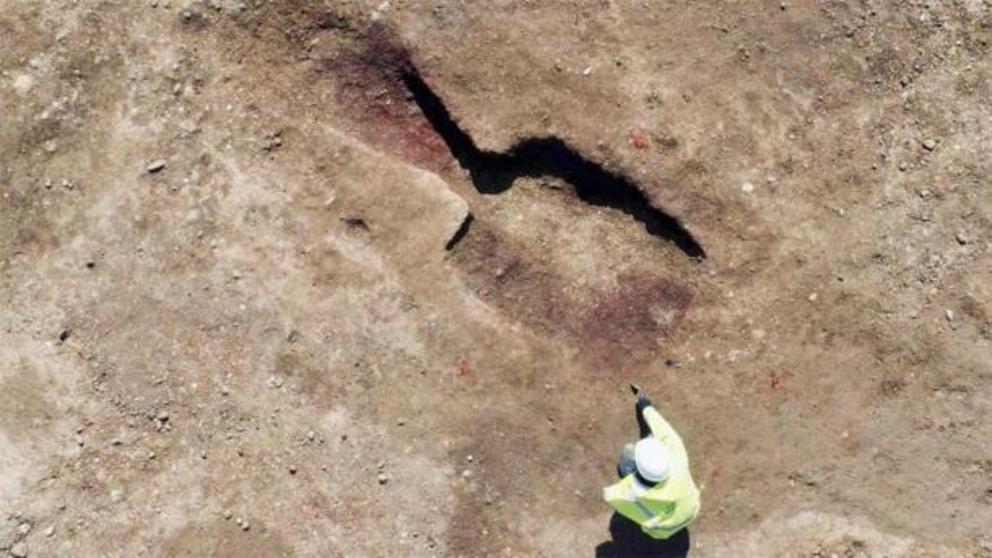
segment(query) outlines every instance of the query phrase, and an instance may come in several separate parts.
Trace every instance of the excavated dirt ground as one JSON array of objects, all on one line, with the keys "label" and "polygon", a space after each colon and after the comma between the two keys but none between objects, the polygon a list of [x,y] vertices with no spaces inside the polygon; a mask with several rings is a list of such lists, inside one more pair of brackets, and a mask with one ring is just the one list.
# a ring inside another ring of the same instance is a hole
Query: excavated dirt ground
[{"label": "excavated dirt ground", "polygon": [[992,84],[992,9],[988,1],[618,1],[0,0],[0,554],[47,556],[620,556],[637,554],[610,534],[610,509],[600,500],[621,447],[636,433],[627,382],[639,382],[685,438],[703,497],[703,513],[691,529],[692,556],[992,556]]}]

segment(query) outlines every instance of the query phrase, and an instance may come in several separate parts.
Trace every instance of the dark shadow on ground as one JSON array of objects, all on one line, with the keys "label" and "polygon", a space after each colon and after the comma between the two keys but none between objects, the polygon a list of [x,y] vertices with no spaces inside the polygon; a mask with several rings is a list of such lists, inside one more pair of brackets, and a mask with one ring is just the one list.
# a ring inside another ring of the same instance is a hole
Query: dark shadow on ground
[{"label": "dark shadow on ground", "polygon": [[687,558],[690,547],[690,537],[688,529],[684,529],[671,538],[666,540],[653,539],[645,534],[638,525],[615,512],[611,519],[609,528],[612,540],[598,545],[595,554],[596,558]]},{"label": "dark shadow on ground", "polygon": [[438,133],[462,168],[468,171],[474,186],[481,193],[491,195],[503,193],[520,177],[555,177],[572,184],[578,198],[591,205],[619,210],[643,224],[648,233],[673,243],[688,256],[698,259],[707,257],[704,249],[676,218],[653,206],[641,188],[628,177],[611,171],[588,159],[561,139],[553,136],[524,139],[505,152],[493,152],[479,149],[473,140],[456,122],[441,99],[428,85],[412,64],[405,68],[403,80],[412,98],[433,128]]}]

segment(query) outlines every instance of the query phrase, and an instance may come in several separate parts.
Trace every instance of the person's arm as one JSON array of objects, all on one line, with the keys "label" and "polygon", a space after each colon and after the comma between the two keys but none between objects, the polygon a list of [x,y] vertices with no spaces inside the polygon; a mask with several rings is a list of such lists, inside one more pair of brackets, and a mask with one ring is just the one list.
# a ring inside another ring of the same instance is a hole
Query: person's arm
[{"label": "person's arm", "polygon": [[649,405],[642,409],[641,415],[650,430],[651,434],[661,440],[678,459],[687,460],[684,444],[679,435],[654,407]]}]

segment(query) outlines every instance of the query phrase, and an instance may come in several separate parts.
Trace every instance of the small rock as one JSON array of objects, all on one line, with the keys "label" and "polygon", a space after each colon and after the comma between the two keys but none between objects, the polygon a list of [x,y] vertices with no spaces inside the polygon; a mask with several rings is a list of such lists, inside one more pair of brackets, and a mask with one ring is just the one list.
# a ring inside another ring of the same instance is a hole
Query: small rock
[{"label": "small rock", "polygon": [[903,162],[898,165],[898,167],[899,171],[903,171],[903,172],[907,170],[908,166],[905,162]]},{"label": "small rock", "polygon": [[240,527],[242,531],[248,531],[250,528],[250,523],[246,520],[241,523]]},{"label": "small rock", "polygon": [[229,510],[225,510],[223,513],[223,518],[224,516],[225,520],[229,520],[231,519],[233,515],[231,511]]},{"label": "small rock", "polygon": [[237,517],[235,520],[235,522],[238,526],[242,525],[244,521],[241,517]]},{"label": "small rock", "polygon": [[315,432],[311,430],[307,432],[306,436],[308,440],[312,442],[315,440],[316,436]]},{"label": "small rock", "polygon": [[815,302],[818,298],[818,293],[813,293],[809,295],[808,300],[811,302]]},{"label": "small rock", "polygon": [[380,485],[384,485],[388,483],[389,479],[388,475],[384,473],[379,473],[378,477],[377,478],[378,482]]},{"label": "small rock", "polygon": [[52,537],[55,533],[55,526],[53,525],[54,526],[50,526],[44,531],[44,535],[47,537]]},{"label": "small rock", "polygon": [[588,76],[592,74],[593,68],[592,66],[588,66],[582,70],[582,75],[584,76]]},{"label": "small rock", "polygon": [[295,475],[298,471],[297,467],[294,465],[290,465],[288,468],[288,470],[291,475]]},{"label": "small rock", "polygon": [[164,159],[158,159],[148,164],[146,168],[147,172],[151,174],[157,173],[165,169],[167,165],[167,161]]},{"label": "small rock", "polygon": [[169,413],[166,411],[161,411],[156,415],[155,420],[156,420],[160,422],[167,422],[169,419]]},{"label": "small rock", "polygon": [[265,151],[273,151],[281,147],[283,142],[281,134],[277,133],[266,137],[263,141],[262,146]]},{"label": "small rock", "polygon": [[27,558],[28,554],[27,546],[23,543],[16,543],[9,551],[11,556],[15,558]]},{"label": "small rock", "polygon": [[402,427],[403,426],[406,424],[406,420],[401,418],[397,420],[397,425]]},{"label": "small rock", "polygon": [[960,245],[964,245],[968,244],[969,240],[966,234],[962,231],[958,231],[955,236],[955,238]]},{"label": "small rock", "polygon": [[934,151],[937,146],[937,141],[932,138],[927,138],[922,142],[922,146],[928,151]]},{"label": "small rock", "polygon": [[753,183],[749,182],[744,182],[741,187],[742,192],[749,194],[754,192],[755,187],[754,187]]},{"label": "small rock", "polygon": [[64,328],[59,332],[58,337],[59,342],[64,342],[70,337],[72,332],[70,328]]},{"label": "small rock", "polygon": [[947,321],[952,322],[954,321],[956,316],[954,311],[950,309],[946,309],[945,312],[945,317]]}]

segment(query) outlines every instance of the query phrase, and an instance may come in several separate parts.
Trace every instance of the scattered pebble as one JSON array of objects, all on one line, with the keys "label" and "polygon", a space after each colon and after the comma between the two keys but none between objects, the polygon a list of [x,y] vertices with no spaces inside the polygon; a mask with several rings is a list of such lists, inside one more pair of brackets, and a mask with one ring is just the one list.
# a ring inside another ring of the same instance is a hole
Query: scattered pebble
[{"label": "scattered pebble", "polygon": [[225,520],[229,520],[232,518],[233,514],[230,510],[225,510],[223,513]]},{"label": "scattered pebble", "polygon": [[53,525],[54,526],[50,526],[44,531],[44,535],[47,537],[52,537],[55,533],[55,526]]},{"label": "scattered pebble", "polygon": [[250,523],[246,520],[240,524],[241,531],[248,531],[250,528]]},{"label": "scattered pebble", "polygon": [[277,149],[282,146],[283,142],[280,132],[266,137],[263,141],[262,148],[266,151],[273,151]]},{"label": "scattered pebble", "polygon": [[26,545],[22,542],[14,545],[9,551],[11,556],[15,558],[27,558],[28,554],[28,550]]},{"label": "scattered pebble", "polygon": [[954,321],[956,316],[954,311],[950,309],[946,309],[945,312],[945,316],[947,320],[947,321],[952,322]]},{"label": "scattered pebble", "polygon": [[295,475],[298,471],[297,467],[294,465],[290,465],[288,468],[288,470],[291,475]]},{"label": "scattered pebble", "polygon": [[64,342],[70,337],[72,332],[70,328],[64,328],[59,332],[58,337],[59,342]]},{"label": "scattered pebble", "polygon": [[818,293],[816,293],[814,292],[808,296],[808,300],[811,302],[815,302],[818,298]]},{"label": "scattered pebble", "polygon": [[962,231],[958,231],[955,236],[955,238],[960,245],[968,245],[969,240],[966,234]]},{"label": "scattered pebble", "polygon": [[593,68],[592,66],[588,66],[582,70],[582,75],[584,76],[588,76],[592,74]]},{"label": "scattered pebble", "polygon": [[741,189],[743,192],[748,194],[753,193],[754,189],[755,189],[754,185],[750,182],[744,182],[741,187]]},{"label": "scattered pebble", "polygon": [[167,161],[163,159],[159,159],[150,163],[146,168],[147,172],[151,174],[157,173],[165,169],[167,165]]},{"label": "scattered pebble", "polygon": [[401,418],[397,420],[397,425],[402,427],[403,426],[406,424],[406,420]]},{"label": "scattered pebble", "polygon": [[388,483],[389,479],[388,475],[387,475],[383,472],[384,473],[379,473],[377,478],[378,482],[380,485],[384,485]]},{"label": "scattered pebble", "polygon": [[315,440],[316,436],[315,432],[311,430],[307,432],[306,436],[308,440],[312,442]]},{"label": "scattered pebble", "polygon": [[937,141],[932,138],[927,138],[922,142],[922,146],[929,151],[933,151],[937,146]]}]

